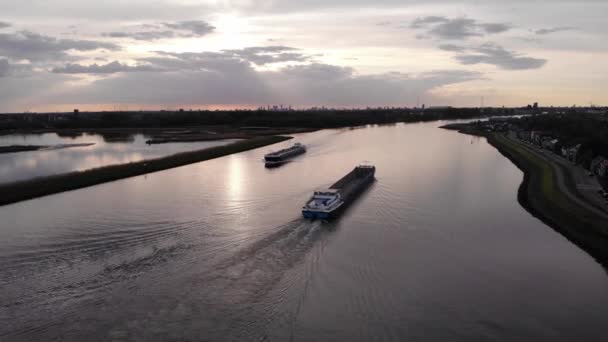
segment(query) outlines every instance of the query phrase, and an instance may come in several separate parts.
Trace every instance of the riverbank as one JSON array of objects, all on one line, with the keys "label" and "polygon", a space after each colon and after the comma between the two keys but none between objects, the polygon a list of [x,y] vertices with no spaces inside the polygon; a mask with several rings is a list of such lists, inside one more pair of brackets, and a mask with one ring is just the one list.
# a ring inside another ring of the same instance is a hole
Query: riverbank
[{"label": "riverbank", "polygon": [[92,143],[82,143],[80,144],[64,144],[52,145],[48,146],[46,145],[20,145],[4,146],[0,146],[0,154],[13,153],[26,152],[42,150],[54,150],[71,148],[80,147],[86,147],[91,146],[96,144]]},{"label": "riverbank", "polygon": [[585,199],[577,192],[575,183],[568,171],[554,163],[550,163],[519,143],[511,140],[500,133],[486,132],[467,124],[453,124],[441,128],[456,130],[465,134],[485,137],[490,144],[511,161],[524,173],[524,179],[518,191],[518,200],[523,207],[533,215],[562,234],[585,250],[603,265],[608,265],[608,220],[603,213],[589,205],[585,205]]},{"label": "riverbank", "polygon": [[49,146],[31,145],[13,145],[9,146],[0,146],[0,154],[13,153],[24,152],[40,150],[41,149],[46,148]]},{"label": "riverbank", "polygon": [[298,128],[285,128],[279,129],[267,127],[263,127],[251,128],[244,127],[236,129],[225,129],[214,131],[201,129],[197,130],[169,130],[152,135],[150,139],[145,142],[148,144],[185,143],[190,142],[215,141],[220,140],[247,139],[262,136],[268,136],[287,135],[301,133],[306,133],[314,131],[314,129]]},{"label": "riverbank", "polygon": [[246,151],[291,139],[291,137],[281,136],[264,136],[236,142],[229,145],[219,146],[197,151],[185,152],[161,158],[141,161],[126,164],[114,165],[82,171],[73,172],[0,185],[0,206],[35,198],[96,185],[121,179],[173,168],[199,162],[217,158],[232,154]]}]

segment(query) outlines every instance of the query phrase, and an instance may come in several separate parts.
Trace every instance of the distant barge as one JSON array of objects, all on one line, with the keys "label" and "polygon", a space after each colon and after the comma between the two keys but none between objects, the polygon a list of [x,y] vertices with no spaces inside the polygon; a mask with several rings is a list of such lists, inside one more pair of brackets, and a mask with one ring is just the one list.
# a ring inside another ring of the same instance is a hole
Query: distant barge
[{"label": "distant barge", "polygon": [[300,154],[304,154],[307,150],[305,146],[299,143],[296,143],[291,147],[267,154],[264,158],[266,166],[275,166],[280,165],[288,161],[292,158]]},{"label": "distant barge", "polygon": [[362,165],[358,166],[328,189],[320,191],[316,191],[312,197],[302,209],[302,213],[305,218],[316,219],[329,219],[335,217],[344,209],[364,190],[373,182],[375,173],[375,166]]}]

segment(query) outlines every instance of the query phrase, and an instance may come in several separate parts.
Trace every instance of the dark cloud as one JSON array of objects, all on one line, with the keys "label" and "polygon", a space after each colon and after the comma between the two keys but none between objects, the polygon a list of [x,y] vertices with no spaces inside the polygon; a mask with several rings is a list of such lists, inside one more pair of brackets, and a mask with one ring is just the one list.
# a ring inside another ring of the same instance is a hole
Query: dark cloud
[{"label": "dark cloud", "polygon": [[511,29],[512,27],[511,25],[502,23],[488,23],[484,24],[479,24],[479,28],[480,26],[486,33],[491,34],[495,34],[505,32]]},{"label": "dark cloud", "polygon": [[475,48],[468,48],[466,53],[454,56],[454,58],[464,65],[483,64],[487,64],[494,65],[502,69],[509,70],[516,70],[537,69],[542,67],[546,64],[547,60],[523,56],[517,53],[509,51],[498,45],[489,43],[487,43]]},{"label": "dark cloud", "polygon": [[68,64],[62,67],[57,67],[51,70],[53,73],[62,74],[111,74],[125,72],[144,72],[159,71],[161,70],[148,65],[141,65],[131,66],[114,61],[110,63],[101,65],[95,64],[90,65]]},{"label": "dark cloud", "polygon": [[156,24],[145,24],[140,26],[145,30],[131,32],[127,31],[119,31],[103,33],[101,36],[113,38],[128,38],[143,41],[151,41],[163,39],[201,37],[214,32],[215,27],[204,21],[192,20],[190,21],[183,21],[168,23]]},{"label": "dark cloud", "polygon": [[1,22],[0,20],[0,29],[7,28],[7,27],[11,27],[11,24],[6,22]]},{"label": "dark cloud", "polygon": [[59,39],[27,31],[23,31],[15,33],[0,34],[0,56],[17,59],[26,59],[32,61],[36,61],[62,59],[67,58],[69,50],[82,51],[91,51],[99,49],[117,50],[121,49],[118,45],[110,43],[87,40]]},{"label": "dark cloud", "polygon": [[455,52],[464,52],[466,49],[467,48],[462,46],[451,44],[443,44],[438,46],[441,50]]},{"label": "dark cloud", "polygon": [[0,59],[0,77],[4,77],[8,75],[9,67],[10,67],[7,59]]},{"label": "dark cloud", "polygon": [[191,20],[187,21],[181,21],[173,23],[163,23],[163,25],[171,29],[190,32],[192,36],[204,36],[211,33],[215,30],[215,27],[204,21],[198,20]]},{"label": "dark cloud", "polygon": [[442,39],[449,39],[460,40],[475,36],[480,36],[482,35],[477,29],[475,22],[475,20],[463,18],[456,19],[452,19],[446,22],[438,24],[431,28],[428,32],[431,36],[435,36]]},{"label": "dark cloud", "polygon": [[483,36],[489,34],[495,34],[505,32],[511,29],[511,25],[502,23],[479,23],[477,20],[465,18],[450,18],[438,16],[429,16],[415,19],[409,28],[425,30],[425,34],[416,36],[429,37],[433,37],[448,40],[464,40],[471,37]]},{"label": "dark cloud", "polygon": [[534,32],[538,35],[546,35],[559,32],[566,31],[575,30],[577,29],[573,27],[561,26],[563,27],[546,28],[537,30]]}]

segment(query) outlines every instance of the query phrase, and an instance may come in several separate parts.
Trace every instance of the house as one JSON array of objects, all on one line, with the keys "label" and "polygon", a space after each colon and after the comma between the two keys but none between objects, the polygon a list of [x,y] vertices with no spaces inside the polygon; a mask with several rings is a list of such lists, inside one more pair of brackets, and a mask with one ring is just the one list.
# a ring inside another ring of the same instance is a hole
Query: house
[{"label": "house", "polygon": [[542,131],[532,131],[531,134],[531,142],[537,145],[542,146],[542,144],[543,138],[550,137],[551,137],[550,133]]},{"label": "house", "polygon": [[519,139],[530,142],[529,141],[531,140],[531,132],[529,131],[521,131],[517,133],[519,134],[518,135]]},{"label": "house", "polygon": [[557,139],[545,138],[547,139],[543,139],[542,143],[542,147],[547,150],[549,150],[556,153],[559,140]]},{"label": "house", "polygon": [[580,151],[581,145],[579,144],[574,146],[568,147],[566,148],[565,157],[570,161],[574,163],[576,163],[578,155],[579,149]]},{"label": "house", "polygon": [[600,164],[598,168],[598,170],[596,174],[601,177],[604,177],[608,176],[608,159],[604,159]]},{"label": "house", "polygon": [[602,156],[597,156],[591,161],[590,165],[590,169],[589,169],[593,174],[597,174],[600,165],[605,158]]}]

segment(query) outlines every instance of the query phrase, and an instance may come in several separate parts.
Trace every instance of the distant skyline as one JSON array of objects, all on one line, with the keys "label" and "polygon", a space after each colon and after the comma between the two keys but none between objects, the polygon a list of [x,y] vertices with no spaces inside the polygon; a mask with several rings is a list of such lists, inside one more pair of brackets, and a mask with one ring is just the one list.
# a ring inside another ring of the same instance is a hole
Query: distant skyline
[{"label": "distant skyline", "polygon": [[74,0],[32,0],[26,2],[6,1],[0,2],[0,112],[92,110],[206,108],[253,108],[264,105],[351,107],[380,106],[415,106],[418,100],[428,105],[479,106],[482,96],[486,106],[523,106],[537,101],[542,105],[570,106],[608,103],[608,31],[605,24],[608,2],[600,0],[477,1],[414,0],[316,0],[297,2],[266,0],[193,1],[189,0],[130,1],[108,0],[94,3]]}]

